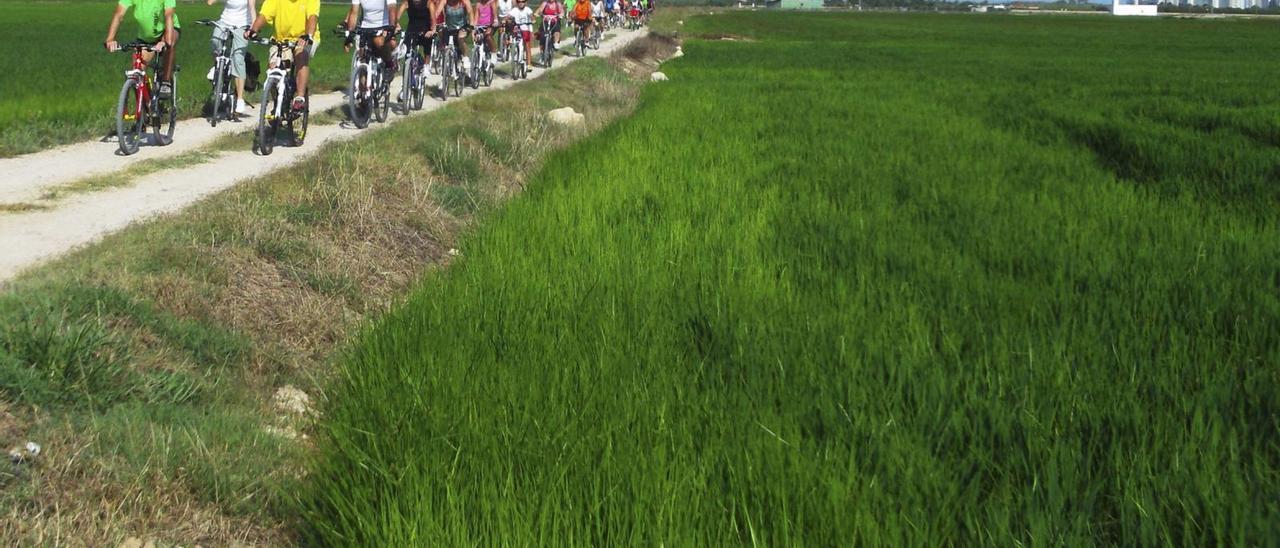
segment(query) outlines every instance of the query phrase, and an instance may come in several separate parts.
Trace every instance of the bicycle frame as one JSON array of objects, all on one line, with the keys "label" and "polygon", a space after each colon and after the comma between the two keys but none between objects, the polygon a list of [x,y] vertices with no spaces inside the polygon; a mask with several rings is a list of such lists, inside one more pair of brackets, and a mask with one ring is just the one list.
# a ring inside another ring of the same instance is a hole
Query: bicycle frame
[{"label": "bicycle frame", "polygon": [[[152,77],[147,74],[147,62],[142,54],[142,50],[135,48],[132,57],[132,68],[125,71],[126,78],[137,78],[137,103],[135,106],[135,116],[139,116],[144,110],[144,105],[149,105],[152,97],[151,86]],[[149,111],[151,109],[147,108],[145,110]]]}]

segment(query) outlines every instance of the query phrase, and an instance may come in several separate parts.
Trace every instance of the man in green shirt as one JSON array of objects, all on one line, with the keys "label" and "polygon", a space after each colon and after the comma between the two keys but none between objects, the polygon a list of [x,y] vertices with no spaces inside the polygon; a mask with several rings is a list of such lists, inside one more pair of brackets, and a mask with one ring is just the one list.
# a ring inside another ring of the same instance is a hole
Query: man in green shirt
[{"label": "man in green shirt", "polygon": [[153,44],[154,52],[143,52],[149,63],[151,55],[158,54],[164,55],[164,68],[159,85],[159,97],[166,98],[172,96],[172,77],[175,64],[175,48],[180,32],[180,25],[175,10],[176,0],[118,0],[104,45],[108,51],[117,51],[120,47],[116,37],[120,22],[127,10],[132,6],[134,17],[138,25],[138,40]]}]

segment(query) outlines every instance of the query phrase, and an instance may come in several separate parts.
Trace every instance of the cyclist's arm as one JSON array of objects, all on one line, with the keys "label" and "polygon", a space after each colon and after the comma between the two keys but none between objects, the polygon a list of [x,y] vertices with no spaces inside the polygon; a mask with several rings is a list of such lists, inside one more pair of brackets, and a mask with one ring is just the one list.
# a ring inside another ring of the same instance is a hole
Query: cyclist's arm
[{"label": "cyclist's arm", "polygon": [[106,38],[104,41],[104,46],[108,46],[110,50],[109,44],[110,44],[116,41],[116,36],[120,22],[127,9],[125,6],[117,4],[116,8],[111,20]]},{"label": "cyclist's arm", "polygon": [[360,5],[359,4],[359,0],[354,0],[349,10],[345,23],[347,30],[356,30],[356,20],[359,14]]},{"label": "cyclist's arm", "polygon": [[470,0],[461,0],[466,12],[468,18],[468,22],[470,26],[474,27],[477,19],[475,11]]},{"label": "cyclist's arm", "polygon": [[172,46],[176,41],[177,36],[174,27],[175,8],[167,8],[164,10],[165,24],[164,42],[166,47]]},{"label": "cyclist's arm", "polygon": [[250,21],[254,20],[257,16],[256,0],[249,0],[248,5],[249,9]]}]

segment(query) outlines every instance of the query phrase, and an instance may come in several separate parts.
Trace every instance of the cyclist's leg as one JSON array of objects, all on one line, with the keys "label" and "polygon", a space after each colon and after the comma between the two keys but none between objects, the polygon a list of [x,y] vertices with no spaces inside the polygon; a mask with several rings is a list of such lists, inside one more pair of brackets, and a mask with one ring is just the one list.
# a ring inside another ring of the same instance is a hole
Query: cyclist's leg
[{"label": "cyclist's leg", "polygon": [[394,70],[395,66],[392,44],[392,40],[380,34],[372,38],[372,43],[376,52],[383,61],[385,66],[389,72]]},{"label": "cyclist's leg", "polygon": [[492,59],[494,48],[494,27],[487,27],[484,34],[484,41],[486,48],[486,53],[488,58]]},{"label": "cyclist's leg", "polygon": [[237,97],[238,101],[244,101],[245,97],[245,79],[247,74],[245,56],[248,46],[248,41],[244,38],[243,33],[232,32],[230,38],[232,42],[231,73],[234,79]]},{"label": "cyclist's leg", "polygon": [[164,75],[163,80],[167,82],[172,82],[173,78],[173,73],[176,61],[176,51],[181,33],[178,29],[174,29],[174,42],[168,46],[162,54],[164,57]]},{"label": "cyclist's leg", "polygon": [[309,80],[309,62],[314,53],[317,45],[313,43],[312,44],[295,49],[293,63],[296,76],[297,97],[305,98],[307,95]]},{"label": "cyclist's leg", "polygon": [[467,42],[465,32],[461,29],[454,29],[450,31],[453,32],[455,37],[454,40],[455,44],[464,65],[469,65],[469,60],[467,48]]},{"label": "cyclist's leg", "polygon": [[531,68],[533,67],[531,45],[532,35],[532,31],[520,30],[515,31],[519,33],[518,39],[522,40],[524,44],[524,51],[526,58],[526,66]]}]

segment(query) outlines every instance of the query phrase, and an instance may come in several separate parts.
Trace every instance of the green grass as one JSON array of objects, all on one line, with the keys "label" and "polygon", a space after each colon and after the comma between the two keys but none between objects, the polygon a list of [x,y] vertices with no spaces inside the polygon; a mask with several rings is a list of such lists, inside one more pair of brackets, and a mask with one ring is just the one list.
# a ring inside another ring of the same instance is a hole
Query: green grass
[{"label": "green grass", "polygon": [[[128,54],[108,54],[101,45],[115,4],[110,2],[17,2],[4,0],[9,43],[25,45],[0,53],[0,67],[8,76],[0,80],[0,96],[5,97],[0,110],[0,157],[12,156],[71,142],[101,137],[114,130],[112,120],[125,70],[130,62]],[[194,24],[195,20],[219,17],[222,5],[208,6],[203,2],[180,2],[176,9],[183,27],[178,47],[180,117],[200,117],[211,86],[204,77],[212,62],[210,47],[211,28]],[[348,77],[349,56],[342,51],[341,40],[329,32],[346,14],[346,5],[324,4],[321,11],[322,42],[312,67],[317,92],[341,87]],[[122,42],[133,40],[135,27],[131,14],[125,14],[117,39]],[[254,45],[253,53],[262,61],[265,73],[266,50]],[[50,29],[57,29],[58,39],[49,39]]]},{"label": "green grass", "polygon": [[[1274,49],[1275,23],[1259,22],[736,13],[687,21],[683,33],[750,36],[755,42],[687,41],[684,57],[662,66],[672,81],[647,87],[635,115],[553,157],[518,198],[463,241],[458,262],[433,275],[353,346],[325,406],[326,431],[302,501],[310,543],[342,545],[541,545],[1268,544],[1280,532],[1280,240],[1273,178],[1278,150],[1263,137],[1280,130],[1276,57],[1241,53]],[[1140,50],[1151,57],[1141,64],[1120,55]]]}]

